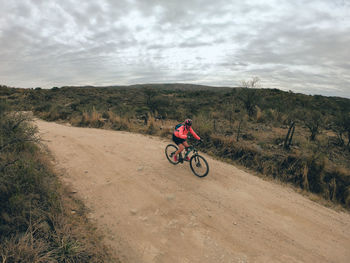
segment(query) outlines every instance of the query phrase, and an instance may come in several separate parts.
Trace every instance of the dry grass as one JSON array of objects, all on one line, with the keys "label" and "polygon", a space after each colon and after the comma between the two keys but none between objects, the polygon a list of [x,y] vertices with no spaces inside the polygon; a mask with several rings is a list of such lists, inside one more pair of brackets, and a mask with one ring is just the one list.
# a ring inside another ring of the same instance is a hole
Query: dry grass
[{"label": "dry grass", "polygon": [[54,260],[51,256],[51,253],[48,253],[49,249],[48,244],[44,240],[40,240],[34,239],[30,233],[25,233],[24,235],[12,237],[4,241],[3,241],[2,245],[0,249],[0,258],[2,263],[8,263],[31,262],[39,262],[37,263],[46,262],[54,262]]},{"label": "dry grass", "polygon": [[69,121],[72,126],[80,126],[81,122],[82,124],[82,118],[83,120],[82,116],[78,115],[74,115],[76,116],[72,116]]},{"label": "dry grass", "polygon": [[94,226],[87,220],[85,208],[82,203],[72,197],[67,189],[60,185],[51,165],[50,161],[36,143],[35,129],[29,125],[27,118],[21,119],[21,115],[6,114],[1,114],[0,125],[0,166],[0,206],[1,210],[0,217],[0,263],[33,262],[115,262],[110,251],[101,241],[102,236],[96,232]]},{"label": "dry grass", "polygon": [[[59,199],[53,199],[54,203],[47,211],[43,211],[33,205],[31,214],[40,215],[29,221],[28,227],[26,233],[18,233],[7,238],[1,236],[0,257],[0,261],[4,263],[35,262],[91,262],[95,263],[110,262],[118,262],[116,255],[113,255],[110,248],[103,244],[103,237],[96,229],[92,222],[89,222],[87,218],[87,211],[83,204],[72,196],[72,192],[69,188],[58,184],[55,178],[51,178],[55,181],[49,180],[46,183],[47,191],[55,191],[54,195]],[[43,156],[36,156],[37,161],[41,160],[46,169],[51,170],[51,161]]]},{"label": "dry grass", "polygon": [[[326,161],[322,161],[320,155],[322,151],[327,153],[327,147],[329,147],[329,140],[326,134],[320,134],[315,142],[309,140],[308,130],[299,123],[297,124],[290,149],[283,149],[283,143],[289,127],[283,123],[287,123],[287,115],[272,109],[261,111],[257,107],[256,116],[256,121],[250,121],[245,114],[239,113],[235,115],[233,121],[222,119],[219,112],[212,114],[201,113],[193,117],[195,130],[205,142],[202,150],[213,153],[218,156],[228,159],[264,174],[287,182],[291,182],[305,189],[322,192],[324,198],[345,202],[349,199],[347,194],[339,184],[343,184],[342,178],[347,172],[334,175],[340,178],[333,181],[323,182],[323,170],[329,165]],[[97,127],[109,129],[120,130],[153,135],[170,138],[174,127],[179,122],[175,120],[158,120],[149,114],[145,126],[145,120],[119,114],[109,111],[100,114],[93,108],[92,113],[84,112],[79,126]],[[70,119],[73,125],[79,123],[79,119]],[[345,193],[344,201],[340,196]],[[239,127],[240,132],[237,143],[237,138]],[[212,119],[213,115],[216,119]]]},{"label": "dry grass", "polygon": [[257,106],[256,107],[256,121],[258,122],[262,122],[263,121],[263,117],[261,109]]},{"label": "dry grass", "polygon": [[91,112],[84,111],[82,114],[82,117],[81,124],[85,126],[94,127],[98,128],[103,126],[104,122],[104,119],[102,118],[102,114],[96,111],[95,107],[94,106]]}]

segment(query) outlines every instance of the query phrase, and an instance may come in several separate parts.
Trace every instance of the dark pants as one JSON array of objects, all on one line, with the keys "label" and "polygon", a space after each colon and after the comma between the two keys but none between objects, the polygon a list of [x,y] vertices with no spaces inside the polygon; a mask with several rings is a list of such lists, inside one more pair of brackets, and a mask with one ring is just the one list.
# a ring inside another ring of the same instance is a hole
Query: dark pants
[{"label": "dark pants", "polygon": [[184,139],[180,139],[182,138],[176,137],[173,133],[173,138],[172,138],[176,145],[183,144],[184,141],[187,141]]}]

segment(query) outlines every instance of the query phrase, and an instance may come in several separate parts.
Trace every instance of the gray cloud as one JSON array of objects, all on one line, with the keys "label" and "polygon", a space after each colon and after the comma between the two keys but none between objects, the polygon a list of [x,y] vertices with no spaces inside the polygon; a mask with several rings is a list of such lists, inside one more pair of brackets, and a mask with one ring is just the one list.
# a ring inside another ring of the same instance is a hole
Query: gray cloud
[{"label": "gray cloud", "polygon": [[50,0],[18,0],[10,1],[0,0],[0,59],[2,63],[0,70],[0,83],[14,86],[27,87],[38,86],[47,87],[67,85],[102,85],[171,82],[182,82],[215,85],[239,85],[240,80],[256,76],[260,77],[264,87],[272,87],[299,92],[341,96],[350,98],[349,52],[350,34],[350,6],[348,1],[339,0],[283,1],[272,0],[266,1],[252,0],[248,1],[206,0],[171,0],[167,1],[155,0],[86,1],[80,2],[69,0],[56,1]]}]

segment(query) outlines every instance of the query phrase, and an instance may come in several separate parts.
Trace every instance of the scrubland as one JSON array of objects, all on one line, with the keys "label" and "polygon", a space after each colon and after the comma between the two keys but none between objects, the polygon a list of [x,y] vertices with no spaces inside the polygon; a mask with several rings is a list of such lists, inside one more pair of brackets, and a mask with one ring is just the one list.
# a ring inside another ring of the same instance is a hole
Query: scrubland
[{"label": "scrubland", "polygon": [[41,145],[31,118],[26,112],[33,112],[35,116],[49,121],[66,122],[74,126],[102,128],[148,134],[170,138],[175,125],[187,118],[193,118],[193,128],[203,139],[201,150],[228,162],[238,164],[257,172],[260,176],[275,179],[292,185],[304,192],[312,192],[319,198],[350,209],[350,100],[344,98],[303,95],[274,89],[256,89],[256,80],[252,79],[239,88],[217,88],[202,86],[175,84],[143,85],[124,87],[67,87],[47,89],[23,89],[0,86],[1,107],[0,136],[0,195],[1,199],[0,230],[0,257],[3,262],[106,262],[112,258],[107,248],[99,242],[100,237],[86,218],[86,208],[74,198],[74,194],[60,184]]},{"label": "scrubland", "polygon": [[228,161],[239,164],[258,172],[262,176],[274,178],[283,182],[290,183],[304,191],[316,193],[321,198],[340,204],[346,208],[350,208],[350,100],[345,98],[304,95],[273,89],[257,89],[258,79],[243,82],[242,88],[226,88],[176,84],[139,85],[124,87],[57,87],[47,90],[39,88],[33,89],[15,89],[2,86],[0,95],[15,110],[33,111],[36,116],[49,121],[61,121],[76,126],[102,128],[135,132],[161,136],[170,138],[174,126],[187,118],[192,118],[194,130],[205,140],[201,150]]},{"label": "scrubland", "polygon": [[100,241],[102,237],[96,230],[95,226],[87,220],[87,211],[83,204],[74,197],[74,193],[60,183],[56,174],[53,169],[50,158],[42,144],[35,127],[32,122],[32,117],[29,113],[10,111],[3,99],[0,103],[0,261],[4,263],[21,262],[102,262],[117,261],[109,250]]}]

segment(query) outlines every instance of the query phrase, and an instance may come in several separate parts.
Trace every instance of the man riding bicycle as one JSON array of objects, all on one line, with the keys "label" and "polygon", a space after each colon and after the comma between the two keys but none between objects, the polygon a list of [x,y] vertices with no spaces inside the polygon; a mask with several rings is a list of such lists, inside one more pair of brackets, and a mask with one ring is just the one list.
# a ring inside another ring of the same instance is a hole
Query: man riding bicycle
[{"label": "man riding bicycle", "polygon": [[[188,151],[189,145],[186,140],[188,132],[192,134],[195,139],[200,140],[202,139],[194,132],[194,131],[191,126],[192,126],[192,120],[190,119],[186,119],[183,123],[176,125],[175,130],[173,134],[173,140],[179,147],[179,149],[175,152],[174,157],[174,161],[177,162],[178,160],[178,156],[186,147],[186,152]],[[189,158],[186,153],[186,157],[185,160],[189,162]]]}]

